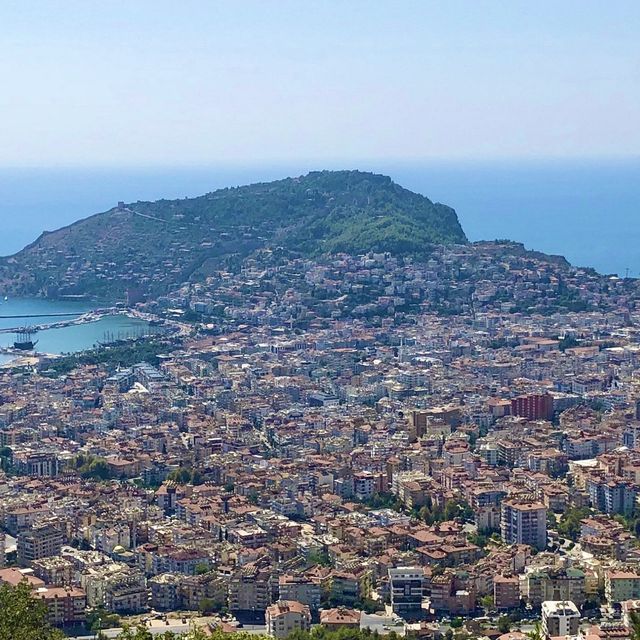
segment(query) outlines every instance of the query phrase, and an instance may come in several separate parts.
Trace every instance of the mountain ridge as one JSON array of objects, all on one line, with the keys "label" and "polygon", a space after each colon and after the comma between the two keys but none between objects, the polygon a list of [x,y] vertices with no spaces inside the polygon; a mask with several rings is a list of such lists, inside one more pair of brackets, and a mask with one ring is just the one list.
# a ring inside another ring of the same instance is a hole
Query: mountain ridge
[{"label": "mountain ridge", "polygon": [[435,244],[466,244],[468,240],[453,209],[402,187],[387,176],[354,170],[338,171],[314,171],[303,176],[221,189],[193,198],[136,202],[91,215],[53,231],[46,231],[19,252],[0,260],[0,281],[5,290],[20,294],[69,295],[87,294],[104,299],[121,299],[125,289],[138,288],[157,294],[176,284],[243,258],[257,249],[281,247],[290,252],[311,257],[319,254],[389,252],[402,256],[424,257]]}]

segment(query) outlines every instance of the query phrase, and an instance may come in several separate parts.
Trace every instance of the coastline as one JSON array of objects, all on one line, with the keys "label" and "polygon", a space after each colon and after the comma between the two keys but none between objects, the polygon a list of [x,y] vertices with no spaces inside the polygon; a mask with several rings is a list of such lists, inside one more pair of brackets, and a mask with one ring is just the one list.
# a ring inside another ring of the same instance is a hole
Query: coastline
[{"label": "coastline", "polygon": [[[100,321],[117,318],[125,318],[133,321],[146,323],[148,328],[150,322],[156,318],[149,314],[129,309],[124,309],[113,307],[103,307],[103,308],[86,311],[75,317],[63,320],[32,325],[39,332],[55,331],[99,323]],[[26,351],[20,350],[10,346],[0,347],[0,356],[10,358],[0,364],[0,369],[4,369],[25,366],[34,366],[44,359],[53,359],[61,357],[67,353],[80,353],[95,347],[95,345],[87,345],[86,347],[57,353],[50,350],[37,351],[37,349]],[[9,335],[22,327],[6,327],[0,329],[0,337],[2,334]],[[56,314],[50,314],[46,317],[52,317]],[[123,339],[131,339],[130,335]]]}]

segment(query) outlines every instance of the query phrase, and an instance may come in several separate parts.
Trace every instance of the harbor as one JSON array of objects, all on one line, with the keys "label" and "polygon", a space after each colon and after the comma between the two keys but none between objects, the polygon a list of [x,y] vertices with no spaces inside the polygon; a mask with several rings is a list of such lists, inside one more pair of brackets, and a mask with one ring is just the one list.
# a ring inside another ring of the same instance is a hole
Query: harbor
[{"label": "harbor", "polygon": [[44,314],[0,316],[0,319],[19,319],[30,320],[36,318],[44,318],[63,317],[67,319],[55,322],[51,322],[40,324],[21,323],[19,326],[0,328],[0,334],[7,333],[13,333],[17,334],[26,330],[30,330],[34,333],[45,330],[62,328],[85,323],[97,321],[106,316],[111,315],[117,315],[123,312],[114,308],[83,313],[79,316],[75,313]]},{"label": "harbor", "polygon": [[165,329],[153,325],[147,318],[135,313],[114,307],[91,309],[72,303],[34,299],[16,299],[0,305],[0,327],[0,365],[14,365],[20,362],[28,363],[35,358],[44,355],[52,356],[73,353],[111,343],[138,338],[157,333]]}]

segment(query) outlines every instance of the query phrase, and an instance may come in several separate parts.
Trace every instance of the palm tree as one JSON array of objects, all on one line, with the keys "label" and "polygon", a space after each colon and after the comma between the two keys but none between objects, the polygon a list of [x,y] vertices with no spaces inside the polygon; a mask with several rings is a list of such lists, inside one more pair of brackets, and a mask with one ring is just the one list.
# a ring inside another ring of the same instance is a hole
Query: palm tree
[{"label": "palm tree", "polygon": [[631,630],[630,639],[633,640],[640,640],[640,613],[634,611],[629,614],[629,618]]},{"label": "palm tree", "polygon": [[545,636],[540,621],[536,621],[533,627],[533,629],[526,634],[530,640],[544,640]]}]

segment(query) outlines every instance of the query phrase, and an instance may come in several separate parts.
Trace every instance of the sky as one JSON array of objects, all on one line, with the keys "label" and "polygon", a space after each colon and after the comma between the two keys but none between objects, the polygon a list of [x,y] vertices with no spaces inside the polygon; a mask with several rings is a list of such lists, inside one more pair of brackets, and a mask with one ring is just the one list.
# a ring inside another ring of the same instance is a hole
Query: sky
[{"label": "sky", "polygon": [[0,5],[0,118],[0,167],[42,166],[166,166],[241,163],[371,159],[375,160],[627,157],[640,154],[640,2],[636,0],[446,0],[100,0],[1,0]]}]

